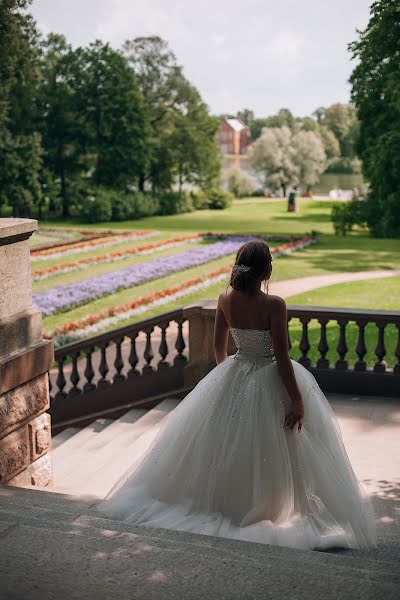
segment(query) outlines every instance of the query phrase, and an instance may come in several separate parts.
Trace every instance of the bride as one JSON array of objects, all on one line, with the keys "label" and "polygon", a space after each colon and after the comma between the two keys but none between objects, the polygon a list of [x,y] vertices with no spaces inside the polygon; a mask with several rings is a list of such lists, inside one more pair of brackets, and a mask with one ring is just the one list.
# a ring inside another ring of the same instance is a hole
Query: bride
[{"label": "bride", "polygon": [[[272,274],[272,258],[268,247],[263,241],[249,241],[238,250],[230,281],[230,291],[220,296],[216,313],[214,346],[217,365],[168,416],[150,449],[131,468],[97,508],[107,516],[144,526],[159,527],[263,543],[306,549],[325,549],[331,547],[350,547],[363,548],[375,545],[375,520],[371,504],[352,470],[334,413],[311,373],[289,358],[285,300],[261,291]],[[229,330],[238,349],[234,356],[226,356]]]}]

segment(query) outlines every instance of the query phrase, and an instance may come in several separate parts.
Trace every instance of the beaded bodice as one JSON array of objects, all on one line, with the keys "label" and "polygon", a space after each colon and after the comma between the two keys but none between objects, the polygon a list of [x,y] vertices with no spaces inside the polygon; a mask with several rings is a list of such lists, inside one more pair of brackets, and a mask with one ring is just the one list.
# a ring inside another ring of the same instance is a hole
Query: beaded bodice
[{"label": "beaded bodice", "polygon": [[248,360],[252,362],[259,362],[265,364],[269,364],[276,361],[273,348],[271,331],[269,330],[242,329],[231,327],[231,333],[237,349],[236,357],[241,359]]}]

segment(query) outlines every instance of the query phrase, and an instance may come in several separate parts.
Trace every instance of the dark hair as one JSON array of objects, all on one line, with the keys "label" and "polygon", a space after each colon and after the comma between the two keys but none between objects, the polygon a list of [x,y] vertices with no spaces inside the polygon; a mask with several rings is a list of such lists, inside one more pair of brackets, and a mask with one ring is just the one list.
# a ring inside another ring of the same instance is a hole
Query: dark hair
[{"label": "dark hair", "polygon": [[268,245],[264,242],[260,240],[250,241],[242,245],[239,249],[236,256],[235,265],[241,265],[249,269],[241,271],[233,268],[230,280],[230,285],[234,290],[252,294],[257,291],[259,281],[268,280],[271,274],[272,268],[272,257]]}]

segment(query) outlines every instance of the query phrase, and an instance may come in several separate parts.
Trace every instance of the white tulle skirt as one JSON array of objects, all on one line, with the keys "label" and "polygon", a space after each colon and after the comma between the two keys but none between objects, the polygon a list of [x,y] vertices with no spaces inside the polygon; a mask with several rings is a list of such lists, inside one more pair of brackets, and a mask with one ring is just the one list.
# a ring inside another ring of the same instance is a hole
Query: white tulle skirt
[{"label": "white tulle skirt", "polygon": [[132,456],[132,466],[97,509],[107,516],[144,526],[159,527],[263,543],[306,549],[325,549],[331,547],[368,547],[376,544],[375,519],[370,502],[352,470],[333,411],[312,375],[298,363],[293,362],[296,378],[304,399],[305,419],[301,432],[284,428],[284,416],[290,402],[276,364],[259,364],[230,356],[208,374],[166,418],[154,442],[139,462]]}]

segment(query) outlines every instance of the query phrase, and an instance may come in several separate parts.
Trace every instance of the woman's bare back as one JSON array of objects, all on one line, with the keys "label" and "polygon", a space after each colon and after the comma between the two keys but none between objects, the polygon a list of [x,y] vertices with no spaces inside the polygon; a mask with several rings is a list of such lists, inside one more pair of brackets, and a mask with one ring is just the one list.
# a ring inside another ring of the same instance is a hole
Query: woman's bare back
[{"label": "woman's bare back", "polygon": [[244,294],[244,293],[233,290],[232,291],[221,294],[219,301],[229,327],[244,329],[267,330],[271,330],[271,317],[274,311],[274,306],[281,300],[278,296],[268,295],[264,293],[260,290],[257,294],[253,295]]}]

